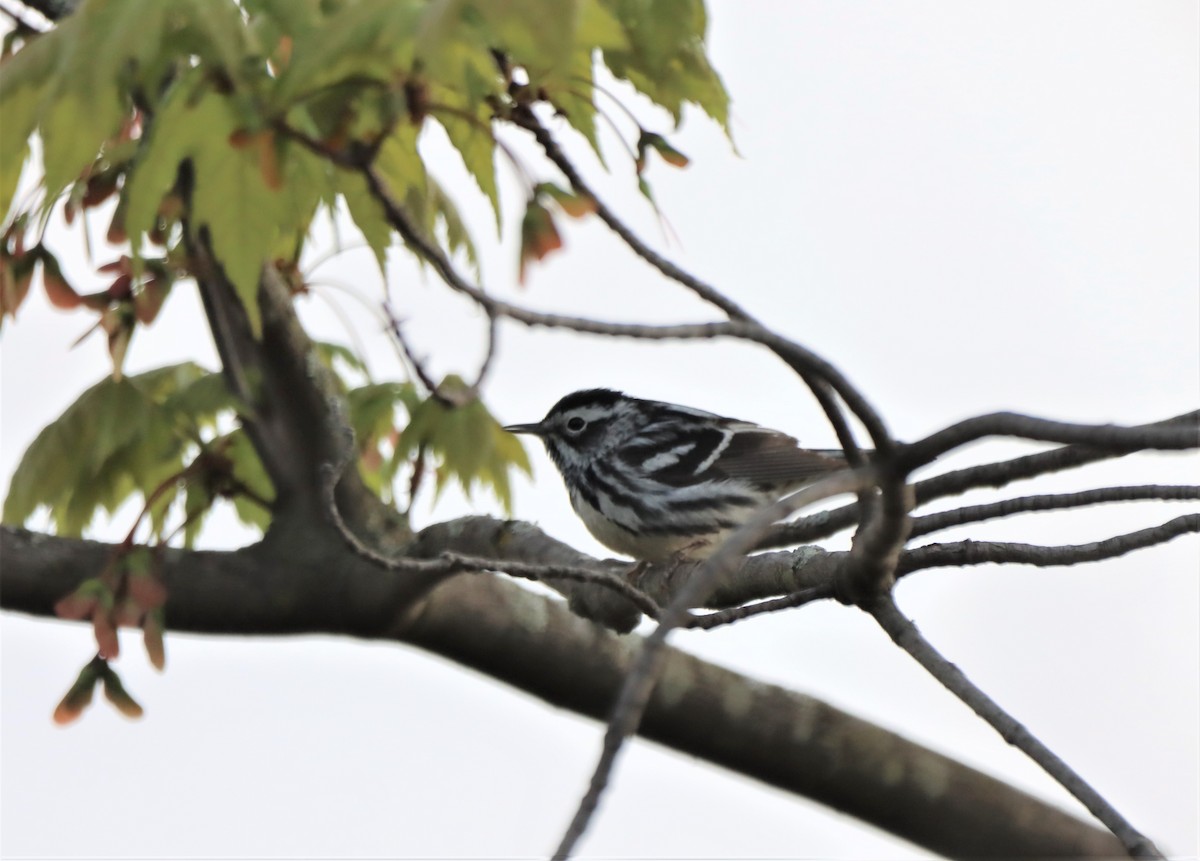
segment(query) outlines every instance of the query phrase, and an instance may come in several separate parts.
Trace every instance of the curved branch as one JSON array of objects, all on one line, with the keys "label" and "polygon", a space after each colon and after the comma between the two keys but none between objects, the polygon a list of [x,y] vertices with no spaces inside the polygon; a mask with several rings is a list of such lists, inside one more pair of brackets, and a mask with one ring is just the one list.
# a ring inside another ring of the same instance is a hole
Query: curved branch
[{"label": "curved branch", "polygon": [[[1106,833],[997,780],[807,696],[747,678],[668,648],[663,669],[671,691],[652,695],[639,732],[647,738],[840,810],[935,852],[953,857],[1112,857],[1121,845]],[[493,577],[457,577],[444,582],[414,608],[399,594],[409,577],[394,577],[352,557],[279,559],[274,549],[260,545],[240,551],[212,553],[165,550],[163,560],[169,596],[166,612],[170,628],[198,633],[244,635],[322,633],[404,642],[455,660],[561,707],[599,719],[606,713],[632,661],[638,639],[610,634],[577,617],[560,604]],[[7,609],[51,617],[54,603],[101,566],[112,548],[102,543],[38,535],[4,526],[0,530],[0,605]]]},{"label": "curved branch", "polygon": [[586,196],[595,202],[597,216],[636,254],[668,278],[684,286],[704,301],[722,310],[732,319],[754,322],[750,314],[714,287],[685,271],[649,247],[617,217],[586,182],[547,129],[529,109],[519,108],[512,113],[515,124],[531,133],[550,160],[557,166],[576,193]]},{"label": "curved branch", "polygon": [[1165,501],[1200,500],[1200,486],[1147,485],[1143,486],[1120,486],[1058,494],[1045,494],[1007,499],[992,503],[963,507],[914,518],[910,538],[914,538],[937,531],[967,524],[1012,516],[1016,514],[1075,508],[1105,503],[1152,500]]},{"label": "curved branch", "polygon": [[1160,525],[1094,542],[1076,545],[1045,546],[1016,543],[967,541],[926,545],[906,551],[901,555],[897,569],[898,576],[929,568],[950,566],[957,567],[990,563],[1026,564],[1041,567],[1072,565],[1117,557],[1141,549],[1163,543],[1185,534],[1200,531],[1200,514],[1188,514],[1175,518]]},{"label": "curved branch", "polygon": [[1183,450],[1200,447],[1200,428],[1195,421],[1180,425],[1160,423],[1130,427],[1111,425],[1089,425],[1048,420],[1007,412],[978,416],[956,423],[917,442],[902,446],[897,456],[898,465],[907,471],[928,463],[945,453],[968,443],[991,436],[1007,436],[1047,442],[1084,445],[1111,451],[1126,452],[1146,449]]},{"label": "curved branch", "polygon": [[899,609],[890,593],[878,597],[864,608],[896,643],[953,694],[996,730],[1006,742],[1020,749],[1077,799],[1120,839],[1130,855],[1137,858],[1163,858],[1152,842],[1138,831],[1089,784],[1059,757],[969,680],[961,670],[938,653],[913,624]]}]

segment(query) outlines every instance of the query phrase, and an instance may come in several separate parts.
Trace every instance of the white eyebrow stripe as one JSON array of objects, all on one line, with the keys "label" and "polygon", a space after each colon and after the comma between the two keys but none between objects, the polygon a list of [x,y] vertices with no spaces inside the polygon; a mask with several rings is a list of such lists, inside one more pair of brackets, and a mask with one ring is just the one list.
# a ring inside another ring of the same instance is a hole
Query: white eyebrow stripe
[{"label": "white eyebrow stripe", "polygon": [[648,472],[655,472],[673,465],[679,461],[681,457],[693,450],[696,446],[695,441],[679,445],[655,455],[642,462],[642,469]]},{"label": "white eyebrow stripe", "polygon": [[706,459],[699,464],[693,472],[694,475],[700,475],[712,466],[727,448],[734,436],[734,431],[730,430],[724,430],[724,437],[721,442],[717,445]]}]

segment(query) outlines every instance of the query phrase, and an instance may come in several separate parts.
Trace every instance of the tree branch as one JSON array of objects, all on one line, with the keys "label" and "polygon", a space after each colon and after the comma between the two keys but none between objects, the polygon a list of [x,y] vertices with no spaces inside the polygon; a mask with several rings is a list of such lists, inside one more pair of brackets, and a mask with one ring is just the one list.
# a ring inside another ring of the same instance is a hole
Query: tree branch
[{"label": "tree branch", "polygon": [[[1001,782],[811,698],[750,679],[668,648],[663,671],[671,692],[652,695],[639,732],[650,739],[840,810],[935,852],[955,857],[1114,856],[1121,847],[1110,835]],[[448,657],[561,707],[598,719],[606,713],[635,653],[637,639],[615,636],[573,615],[563,605],[491,577],[456,577],[445,582],[414,607],[403,593],[410,577],[394,577],[352,557],[279,559],[275,548],[260,546],[220,554],[166,549],[162,560],[169,596],[166,612],[169,626],[178,631],[247,635],[324,633],[403,642]],[[38,535],[4,526],[0,530],[0,604],[6,609],[50,617],[54,602],[98,569],[113,548],[102,543]]]},{"label": "tree branch", "polygon": [[1006,742],[1020,749],[1083,804],[1120,839],[1130,856],[1140,858],[1163,858],[1152,842],[1138,831],[1089,784],[1059,757],[969,680],[961,670],[942,656],[925,640],[916,627],[898,608],[891,593],[879,596],[864,608],[896,643],[959,699],[996,730]]},{"label": "tree branch", "polygon": [[[322,504],[326,463],[347,463],[354,446],[342,399],[330,370],[315,359],[311,342],[295,315],[290,292],[277,270],[269,264],[262,269],[257,299],[262,323],[261,341],[253,336],[246,313],[202,232],[198,237],[185,227],[191,272],[197,282],[228,385],[242,404],[239,410],[241,421],[276,490],[275,509],[267,539],[307,547],[314,553],[322,552],[316,545],[320,542],[338,544]],[[343,469],[338,473],[337,504],[348,522],[379,549],[392,553],[412,537],[405,519],[368,490],[355,469]]]},{"label": "tree branch", "polygon": [[1089,425],[1048,420],[1012,413],[994,413],[964,420],[935,433],[920,441],[903,446],[898,455],[898,466],[910,470],[930,462],[945,453],[964,444],[991,436],[1006,436],[1048,442],[1084,445],[1111,451],[1128,452],[1147,449],[1182,450],[1200,447],[1200,429],[1195,422],[1180,425],[1161,423],[1131,427],[1112,425]]},{"label": "tree branch", "polygon": [[1012,563],[1046,567],[1078,564],[1122,556],[1130,552],[1163,543],[1190,532],[1200,532],[1200,513],[1180,516],[1160,525],[1090,543],[1075,545],[1045,546],[1016,543],[967,541],[926,545],[905,551],[901,556],[897,569],[898,576],[929,568],[950,566],[957,567],[990,563]]},{"label": "tree branch", "polygon": [[629,228],[620,220],[586,182],[547,129],[530,109],[519,107],[513,113],[513,122],[531,133],[550,161],[557,166],[576,193],[587,197],[595,202],[597,216],[636,254],[665,276],[692,291],[696,296],[723,311],[732,319],[755,322],[749,313],[714,287],[687,272],[650,248]]},{"label": "tree branch", "polygon": [[1200,486],[1176,486],[1151,485],[1147,486],[1121,486],[1058,494],[1047,494],[1013,498],[991,503],[965,507],[931,514],[913,519],[910,539],[952,527],[1025,513],[1083,507],[1102,503],[1146,500],[1179,501],[1200,499]]}]

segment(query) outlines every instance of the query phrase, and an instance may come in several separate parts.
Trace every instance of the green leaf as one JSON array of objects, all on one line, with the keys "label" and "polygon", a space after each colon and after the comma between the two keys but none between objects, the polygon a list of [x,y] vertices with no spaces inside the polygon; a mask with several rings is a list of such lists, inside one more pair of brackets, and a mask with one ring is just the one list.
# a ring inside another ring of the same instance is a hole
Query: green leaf
[{"label": "green leaf", "polygon": [[447,91],[443,96],[450,110],[438,112],[437,119],[444,129],[451,143],[459,153],[465,166],[492,207],[499,231],[501,216],[499,198],[495,175],[495,144],[490,125],[491,111],[486,104],[480,103],[474,105]]},{"label": "green leaf", "polygon": [[[274,489],[264,468],[248,437],[243,430],[239,429],[228,435],[229,445],[224,454],[233,461],[233,476],[260,499],[269,502],[274,499]],[[236,495],[233,500],[235,512],[241,521],[264,532],[270,524],[271,511],[246,495]]]},{"label": "green leaf", "polygon": [[[29,150],[28,143],[24,141],[10,150],[3,141],[0,141],[0,226],[6,226],[20,178],[29,157]],[[8,123],[0,123],[0,130]]]},{"label": "green leaf", "polygon": [[352,426],[360,443],[389,433],[395,427],[395,411],[398,406],[402,406],[416,395],[412,383],[387,382],[370,384],[356,388],[347,393],[348,410]]},{"label": "green leaf", "polygon": [[392,230],[387,221],[381,204],[371,196],[365,180],[361,173],[343,172],[338,179],[339,190],[346,204],[347,209],[352,219],[375,256],[381,275],[386,278],[386,253],[392,241]]},{"label": "green leaf", "polygon": [[676,123],[680,122],[683,103],[690,102],[700,107],[721,125],[728,136],[728,95],[719,77],[709,63],[704,51],[707,17],[702,0],[659,0],[652,4],[637,0],[600,0],[621,23],[628,40],[628,49],[604,48],[603,60],[615,77],[627,79],[639,90],[671,113]]},{"label": "green leaf", "polygon": [[176,83],[154,119],[144,153],[134,170],[127,189],[126,227],[136,250],[140,236],[151,231],[161,199],[173,187],[180,163],[190,158],[193,170],[192,216],[195,228],[206,228],[216,255],[239,295],[256,332],[259,324],[257,288],[263,262],[292,251],[286,245],[306,229],[321,195],[320,182],[314,182],[314,173],[325,174],[315,157],[296,146],[276,141],[273,136],[247,136],[240,134],[236,105],[229,99],[209,89],[193,74]]},{"label": "green leaf", "polygon": [[589,56],[593,48],[609,50],[629,50],[629,41],[620,20],[603,0],[585,0],[580,5],[577,42],[588,51]]},{"label": "green leaf", "polygon": [[26,143],[36,128],[46,93],[51,83],[55,58],[55,42],[37,37],[4,64],[4,74],[0,76],[0,115],[4,118],[0,125],[0,173],[5,191],[0,198],[5,214],[11,202],[12,190],[28,152]]},{"label": "green leaf", "polygon": [[[360,2],[341,4],[316,27],[296,33],[290,62],[278,79],[270,98],[276,109],[283,110],[335,83],[349,80],[389,82],[399,73],[411,70],[417,27],[428,3],[423,0],[360,0]],[[276,0],[282,6],[288,0]]]},{"label": "green leaf", "polygon": [[313,351],[324,364],[333,372],[344,389],[350,389],[347,374],[355,374],[361,377],[369,379],[369,375],[367,367],[360,356],[346,346],[330,342],[314,341],[312,345]]},{"label": "green leaf", "polygon": [[468,262],[478,277],[479,271],[478,255],[473,240],[454,203],[438,182],[431,175],[428,179],[426,199],[427,222],[435,228],[439,223],[444,233],[444,245],[451,255],[461,252],[466,256]]},{"label": "green leaf", "polygon": [[[469,497],[479,487],[489,487],[507,511],[512,502],[507,473],[514,467],[529,473],[530,466],[521,442],[502,428],[482,402],[476,399],[457,407],[452,407],[432,396],[411,408],[409,423],[402,432],[396,447],[396,457],[411,457],[421,448],[437,462],[436,491],[440,491],[447,481],[456,479]],[[464,394],[467,388],[461,378],[451,375],[439,387],[439,392]]]},{"label": "green leaf", "polygon": [[[220,378],[191,363],[184,363],[117,380],[107,379],[86,390],[60,417],[43,429],[25,452],[13,476],[3,510],[4,523],[21,524],[40,507],[48,508],[58,534],[79,535],[100,510],[112,511],[135,493],[147,499],[159,485],[182,468],[197,426],[210,426],[228,401],[218,398],[212,380]],[[166,492],[151,510],[152,521],[159,530],[174,495]]]},{"label": "green leaf", "polygon": [[184,498],[183,514],[185,521],[183,536],[183,544],[186,549],[192,549],[214,502],[212,494],[208,486],[203,482],[188,482]]},{"label": "green leaf", "polygon": [[382,144],[375,163],[391,197],[402,203],[407,211],[416,218],[431,239],[437,239],[439,228],[444,232],[443,245],[451,255],[461,252],[466,256],[472,268],[478,273],[478,257],[473,241],[454,203],[432,176],[428,175],[417,148],[418,129],[402,123]]},{"label": "green leaf", "polygon": [[[594,88],[593,84],[594,64],[591,46],[578,50],[574,55],[566,82],[558,88],[549,88],[548,93],[555,106],[566,118],[570,125],[584,137],[603,165],[604,156],[598,140],[596,122],[597,109],[594,100]],[[589,3],[584,6],[595,7],[595,3]]]}]

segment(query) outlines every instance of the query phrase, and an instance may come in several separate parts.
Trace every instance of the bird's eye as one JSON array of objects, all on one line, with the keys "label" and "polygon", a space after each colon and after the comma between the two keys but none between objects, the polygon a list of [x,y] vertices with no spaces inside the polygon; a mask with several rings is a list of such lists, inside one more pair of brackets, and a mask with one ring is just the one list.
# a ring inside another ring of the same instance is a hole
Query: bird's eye
[{"label": "bird's eye", "polygon": [[566,429],[571,432],[577,433],[583,430],[586,424],[585,420],[579,416],[575,416],[566,421]]}]

